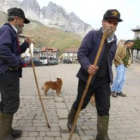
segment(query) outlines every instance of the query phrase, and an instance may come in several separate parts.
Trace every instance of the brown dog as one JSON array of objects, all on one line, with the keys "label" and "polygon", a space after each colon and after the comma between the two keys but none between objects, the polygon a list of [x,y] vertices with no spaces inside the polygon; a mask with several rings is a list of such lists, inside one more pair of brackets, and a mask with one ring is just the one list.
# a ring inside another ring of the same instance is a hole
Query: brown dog
[{"label": "brown dog", "polygon": [[62,85],[63,83],[61,78],[57,78],[57,80],[55,81],[49,81],[45,82],[42,88],[43,91],[44,89],[44,95],[46,96],[49,89],[57,90],[56,91],[56,95],[57,93],[58,97],[61,91]]}]

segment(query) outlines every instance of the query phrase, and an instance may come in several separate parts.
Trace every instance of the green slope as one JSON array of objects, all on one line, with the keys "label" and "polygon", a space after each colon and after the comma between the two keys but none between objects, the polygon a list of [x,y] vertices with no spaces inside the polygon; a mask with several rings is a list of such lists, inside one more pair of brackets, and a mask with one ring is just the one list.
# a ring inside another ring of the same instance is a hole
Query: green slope
[{"label": "green slope", "polygon": [[[26,25],[25,25],[23,34],[25,34],[31,37],[32,37],[35,42],[35,47],[40,47],[38,46],[45,47],[52,47],[59,48],[61,53],[63,52],[63,50],[67,49],[67,48],[75,46],[75,47],[79,47],[80,44],[82,39],[81,37],[73,33],[61,31],[60,30],[48,27],[37,21],[31,20],[31,23]],[[2,26],[6,21],[6,14],[4,12],[0,12],[0,17],[1,15],[0,22],[0,26]]]}]

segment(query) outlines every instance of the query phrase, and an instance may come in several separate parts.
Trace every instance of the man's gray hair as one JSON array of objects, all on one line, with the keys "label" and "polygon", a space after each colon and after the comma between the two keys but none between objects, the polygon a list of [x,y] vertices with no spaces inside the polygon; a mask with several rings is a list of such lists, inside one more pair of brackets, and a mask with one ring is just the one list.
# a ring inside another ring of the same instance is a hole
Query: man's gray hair
[{"label": "man's gray hair", "polygon": [[16,16],[8,16],[7,19],[9,21],[13,21],[15,17]]}]

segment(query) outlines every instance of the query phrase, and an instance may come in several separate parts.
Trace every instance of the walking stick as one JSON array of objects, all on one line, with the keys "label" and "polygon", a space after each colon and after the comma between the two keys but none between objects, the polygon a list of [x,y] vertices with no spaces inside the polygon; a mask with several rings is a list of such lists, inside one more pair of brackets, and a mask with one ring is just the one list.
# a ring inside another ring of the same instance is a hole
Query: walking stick
[{"label": "walking stick", "polygon": [[39,88],[37,79],[34,66],[33,57],[31,51],[31,46],[29,52],[30,52],[32,65],[34,76],[37,89],[38,93],[39,99],[40,100],[43,111],[46,121],[48,128],[50,128],[50,126],[48,122],[47,116],[45,110],[41,96],[41,94]]},{"label": "walking stick", "polygon": [[[78,109],[76,113],[76,114],[73,125],[72,126],[72,127],[69,138],[68,140],[71,140],[75,127],[76,124],[78,119],[79,114],[81,110],[81,108],[83,104],[84,100],[88,90],[89,86],[94,75],[89,75],[86,86],[85,87],[84,91],[79,104]],[[100,55],[102,51],[105,39],[107,35],[107,31],[105,31],[102,37],[100,44],[99,49],[96,56],[95,60],[93,64],[94,65],[96,66],[98,62]]]}]

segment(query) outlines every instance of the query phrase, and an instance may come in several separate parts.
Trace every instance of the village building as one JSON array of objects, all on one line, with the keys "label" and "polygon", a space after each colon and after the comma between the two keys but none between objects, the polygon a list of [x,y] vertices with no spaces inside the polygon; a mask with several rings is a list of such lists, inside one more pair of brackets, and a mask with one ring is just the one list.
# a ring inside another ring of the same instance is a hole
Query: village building
[{"label": "village building", "polygon": [[58,48],[45,47],[41,47],[43,48],[40,48],[40,57],[44,56],[49,58],[52,57],[58,59],[60,51]]},{"label": "village building", "polygon": [[63,61],[66,59],[72,60],[70,61],[73,62],[77,62],[77,56],[78,48],[76,47],[69,47],[71,48],[67,48],[67,49],[63,51],[62,55],[58,58],[62,59],[60,60]]},{"label": "village building", "polygon": [[134,33],[134,39],[140,39],[140,27],[139,26],[135,27],[137,28],[131,29]]}]

